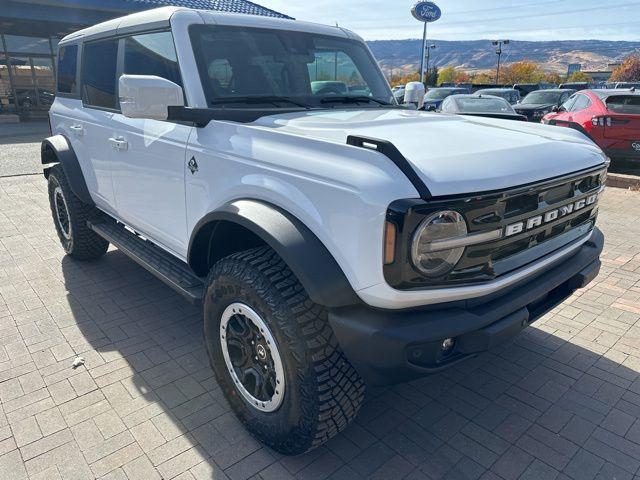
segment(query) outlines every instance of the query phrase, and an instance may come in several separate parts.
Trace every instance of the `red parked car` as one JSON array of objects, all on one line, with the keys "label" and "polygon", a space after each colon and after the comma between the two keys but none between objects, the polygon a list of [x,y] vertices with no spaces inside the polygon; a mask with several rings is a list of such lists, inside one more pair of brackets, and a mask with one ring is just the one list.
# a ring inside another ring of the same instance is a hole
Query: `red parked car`
[{"label": "red parked car", "polygon": [[556,108],[542,119],[542,123],[573,128],[579,130],[589,137],[612,159],[640,161],[640,91],[636,92],[634,88],[629,90],[586,90],[580,91],[571,96],[562,106]]}]

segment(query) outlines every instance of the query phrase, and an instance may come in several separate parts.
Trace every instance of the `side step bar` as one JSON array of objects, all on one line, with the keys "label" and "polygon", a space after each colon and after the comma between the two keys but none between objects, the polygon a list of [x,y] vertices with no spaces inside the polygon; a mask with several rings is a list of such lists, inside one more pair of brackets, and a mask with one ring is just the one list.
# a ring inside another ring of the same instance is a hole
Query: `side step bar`
[{"label": "side step bar", "polygon": [[133,233],[111,218],[101,218],[87,224],[92,230],[115,246],[134,261],[182,295],[192,304],[200,304],[204,294],[204,280],[194,274],[187,264],[181,261],[150,242]]}]

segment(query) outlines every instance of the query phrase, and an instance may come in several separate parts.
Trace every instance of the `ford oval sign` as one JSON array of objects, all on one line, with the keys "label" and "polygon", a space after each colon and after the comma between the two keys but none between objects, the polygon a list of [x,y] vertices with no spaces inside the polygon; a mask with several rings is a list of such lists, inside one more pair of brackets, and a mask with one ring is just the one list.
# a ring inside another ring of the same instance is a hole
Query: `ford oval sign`
[{"label": "ford oval sign", "polygon": [[440,19],[442,14],[441,10],[435,3],[428,1],[419,1],[413,6],[412,11],[413,17],[422,22],[429,23],[434,22]]}]

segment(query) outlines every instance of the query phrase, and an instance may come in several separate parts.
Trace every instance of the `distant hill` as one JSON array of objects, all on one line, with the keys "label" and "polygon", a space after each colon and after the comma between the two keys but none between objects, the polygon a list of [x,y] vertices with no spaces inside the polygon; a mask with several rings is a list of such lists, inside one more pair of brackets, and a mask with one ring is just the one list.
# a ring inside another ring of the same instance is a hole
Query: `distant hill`
[{"label": "distant hill", "polygon": [[[503,62],[510,63],[523,60],[530,60],[541,64],[545,70],[561,73],[566,73],[569,63],[581,63],[583,70],[597,70],[606,69],[608,64],[618,62],[631,53],[640,51],[640,42],[589,40],[578,40],[574,41],[543,41],[539,42],[513,41],[503,49]],[[467,70],[480,70],[494,68],[496,64],[496,54],[490,40],[458,41],[449,41],[429,40],[437,45],[437,49],[432,51],[430,65],[462,67]],[[409,72],[418,69],[419,55],[422,41],[414,39],[406,40],[384,40],[367,42],[385,70],[393,68]]]}]

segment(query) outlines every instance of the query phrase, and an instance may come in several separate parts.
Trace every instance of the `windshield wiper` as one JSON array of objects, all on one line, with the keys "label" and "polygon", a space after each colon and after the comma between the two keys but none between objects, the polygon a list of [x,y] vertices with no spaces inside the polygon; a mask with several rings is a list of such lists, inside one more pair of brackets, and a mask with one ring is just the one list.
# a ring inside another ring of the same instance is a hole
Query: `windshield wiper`
[{"label": "windshield wiper", "polygon": [[333,96],[331,97],[323,98],[320,102],[324,104],[327,103],[362,103],[366,102],[368,103],[373,102],[385,106],[393,106],[393,104],[388,102],[371,97],[365,96]]},{"label": "windshield wiper", "polygon": [[302,108],[309,109],[313,106],[296,101],[288,97],[284,96],[241,96],[235,97],[220,98],[210,101],[210,105],[222,105],[238,103],[252,104],[260,104],[269,103],[273,104],[284,103],[288,103]]}]

